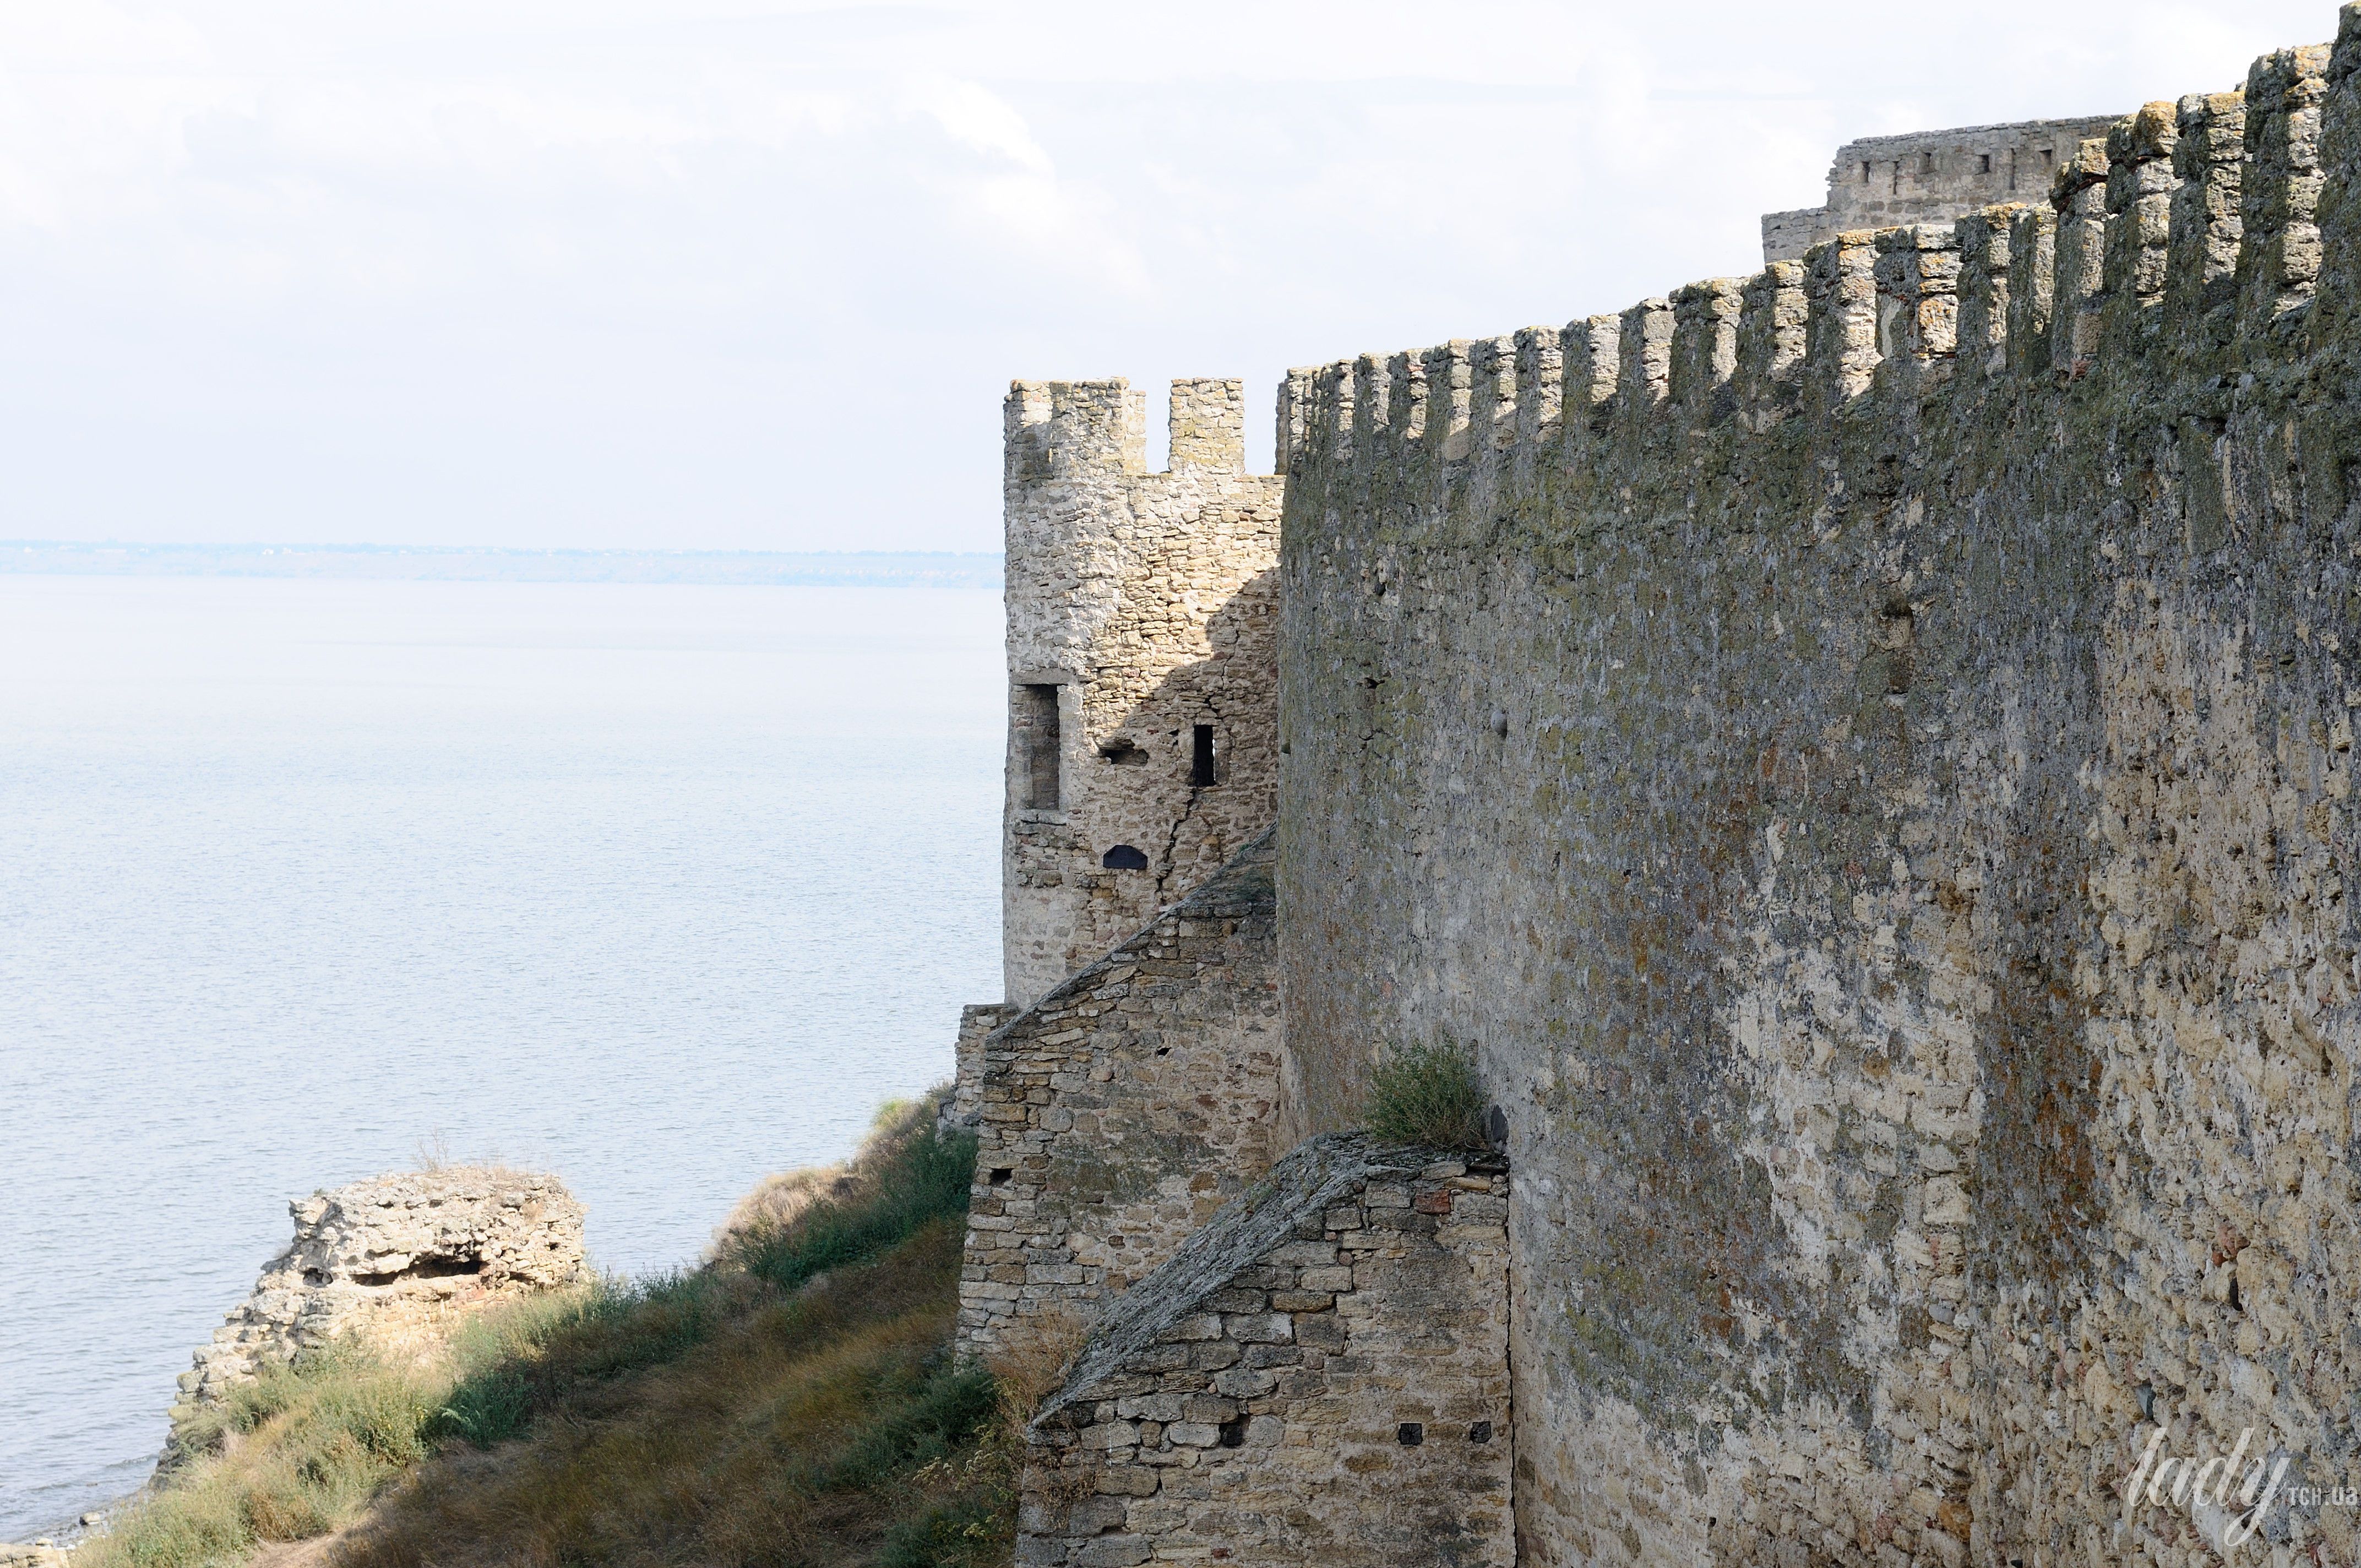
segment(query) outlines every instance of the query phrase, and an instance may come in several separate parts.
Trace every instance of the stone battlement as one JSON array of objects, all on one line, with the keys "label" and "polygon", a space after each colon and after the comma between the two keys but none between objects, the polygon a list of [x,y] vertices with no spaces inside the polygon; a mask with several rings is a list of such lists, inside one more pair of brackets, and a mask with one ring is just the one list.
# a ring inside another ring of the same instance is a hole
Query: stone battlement
[{"label": "stone battlement", "polygon": [[2279,356],[2279,323],[2311,299],[2320,269],[2318,107],[2328,50],[2290,50],[2258,62],[2248,92],[2151,104],[2075,148],[2037,202],[1990,206],[1949,224],[1846,232],[1750,278],[1705,280],[1609,315],[1291,371],[1281,393],[1282,467],[1311,463],[1339,477],[1357,467],[1446,489],[1483,472],[1505,477],[1584,462],[1587,452],[1727,424],[1759,436],[1798,413],[1827,421],[1875,391],[1893,406],[1914,401],[1960,370],[1974,383],[2088,375],[2100,357],[2157,355],[2165,372],[2238,337]]}]

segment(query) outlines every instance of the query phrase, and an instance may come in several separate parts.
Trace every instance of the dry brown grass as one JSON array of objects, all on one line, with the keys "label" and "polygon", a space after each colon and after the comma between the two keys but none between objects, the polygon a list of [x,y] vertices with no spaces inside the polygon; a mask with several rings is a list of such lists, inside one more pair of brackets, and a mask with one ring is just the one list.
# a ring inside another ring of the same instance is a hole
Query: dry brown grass
[{"label": "dry brown grass", "polygon": [[757,1234],[786,1228],[823,1197],[846,1197],[852,1190],[852,1180],[844,1165],[829,1165],[782,1172],[767,1177],[736,1204],[717,1231],[707,1254],[708,1261],[726,1255],[734,1246]]},{"label": "dry brown grass", "polygon": [[1047,1397],[1060,1387],[1088,1336],[1089,1320],[1071,1305],[1060,1303],[1014,1324],[1003,1335],[998,1347],[985,1359],[997,1385],[1005,1421],[1020,1431]]},{"label": "dry brown grass", "polygon": [[1009,1560],[1015,1505],[1011,1403],[986,1371],[952,1365],[950,1353],[973,1137],[937,1134],[929,1109],[905,1107],[884,1118],[850,1167],[774,1184],[701,1269],[512,1302],[464,1322],[431,1366],[407,1344],[354,1343],[260,1378],[204,1419],[220,1427],[207,1451],[90,1549],[93,1568],[551,1568],[563,1564],[784,1568],[996,1568]]},{"label": "dry brown grass", "polygon": [[538,1422],[527,1439],[488,1453],[430,1465],[385,1501],[335,1556],[337,1568],[492,1568],[497,1565],[730,1563],[751,1568],[843,1568],[879,1562],[894,1529],[953,1498],[966,1476],[934,1453],[898,1473],[889,1462],[873,1476],[845,1464],[893,1409],[943,1377],[942,1353],[953,1315],[962,1228],[939,1221],[884,1260],[759,1310],[678,1361],[578,1396],[560,1420]]}]

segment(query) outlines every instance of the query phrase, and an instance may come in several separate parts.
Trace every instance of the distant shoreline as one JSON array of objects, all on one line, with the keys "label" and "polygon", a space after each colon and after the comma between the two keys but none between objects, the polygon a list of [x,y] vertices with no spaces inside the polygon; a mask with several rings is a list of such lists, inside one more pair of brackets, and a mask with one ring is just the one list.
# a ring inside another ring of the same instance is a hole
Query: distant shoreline
[{"label": "distant shoreline", "polygon": [[38,575],[307,578],[502,582],[683,584],[996,588],[1003,587],[1003,557],[997,553],[688,551],[522,549],[323,544],[182,544],[0,541],[0,574]]}]

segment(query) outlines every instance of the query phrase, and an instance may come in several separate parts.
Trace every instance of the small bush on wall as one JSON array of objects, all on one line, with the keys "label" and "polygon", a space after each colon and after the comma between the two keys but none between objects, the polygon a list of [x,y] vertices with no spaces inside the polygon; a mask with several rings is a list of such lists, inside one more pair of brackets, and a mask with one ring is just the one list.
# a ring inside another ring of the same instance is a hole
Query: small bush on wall
[{"label": "small bush on wall", "polygon": [[1467,1052],[1450,1045],[1414,1045],[1396,1048],[1375,1067],[1368,1102],[1368,1131],[1387,1142],[1455,1149],[1477,1149],[1485,1146],[1484,1118],[1485,1096]]}]

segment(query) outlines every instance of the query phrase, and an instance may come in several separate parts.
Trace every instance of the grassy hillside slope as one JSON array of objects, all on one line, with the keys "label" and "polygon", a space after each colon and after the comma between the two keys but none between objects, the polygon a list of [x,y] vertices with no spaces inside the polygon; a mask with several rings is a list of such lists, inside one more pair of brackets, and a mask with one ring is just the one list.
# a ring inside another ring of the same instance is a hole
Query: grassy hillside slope
[{"label": "grassy hillside slope", "polygon": [[890,1114],[841,1177],[800,1184],[798,1200],[726,1240],[714,1260],[690,1272],[527,1302],[473,1322],[434,1365],[395,1367],[354,1348],[263,1377],[182,1437],[204,1452],[81,1554],[81,1568],[222,1568],[283,1554],[269,1544],[334,1537],[302,1556],[326,1568],[554,1568],[562,1564],[728,1564],[753,1568],[991,1568],[1008,1560],[1014,1508],[1006,1397],[986,1371],[954,1365],[949,1354],[973,1138],[935,1134],[930,1103]]}]

